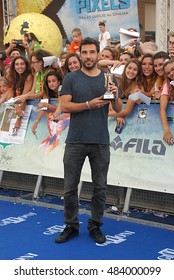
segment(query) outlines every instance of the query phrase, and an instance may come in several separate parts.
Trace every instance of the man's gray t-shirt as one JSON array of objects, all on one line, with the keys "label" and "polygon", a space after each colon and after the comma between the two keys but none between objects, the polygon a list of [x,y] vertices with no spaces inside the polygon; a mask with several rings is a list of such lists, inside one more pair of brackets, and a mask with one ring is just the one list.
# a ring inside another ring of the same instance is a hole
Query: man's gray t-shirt
[{"label": "man's gray t-shirt", "polygon": [[[66,143],[91,144],[109,144],[108,119],[108,103],[102,107],[89,110],[85,110],[77,113],[71,113],[69,130],[67,136]],[[72,95],[72,102],[78,103],[82,103],[91,100],[104,94],[106,90],[104,86],[104,73],[103,71],[97,76],[92,77],[85,74],[80,70],[78,70],[67,74],[64,79],[61,91],[61,95]]]}]

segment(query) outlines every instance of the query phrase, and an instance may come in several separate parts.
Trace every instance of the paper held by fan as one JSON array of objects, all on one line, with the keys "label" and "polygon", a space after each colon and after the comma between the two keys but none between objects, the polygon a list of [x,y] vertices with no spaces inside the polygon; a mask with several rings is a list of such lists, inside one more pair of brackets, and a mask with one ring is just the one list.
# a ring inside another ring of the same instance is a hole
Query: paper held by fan
[{"label": "paper held by fan", "polygon": [[119,31],[120,35],[120,41],[121,47],[124,47],[128,45],[133,41],[136,40],[137,42],[138,37],[139,39],[140,34],[139,32],[129,31],[125,29],[121,28],[120,29]]},{"label": "paper held by fan", "polygon": [[[41,98],[40,103],[48,103],[48,99],[42,99]],[[47,110],[47,107],[43,107],[39,109],[40,111],[45,110]]]},{"label": "paper held by fan", "polygon": [[60,62],[59,58],[58,58],[55,56],[49,56],[47,57],[43,57],[44,65],[44,67],[50,66],[54,63],[56,63],[56,65],[60,67]]},{"label": "paper held by fan", "polygon": [[128,99],[131,100],[135,101],[140,100],[144,103],[148,105],[150,105],[151,99],[151,98],[145,95],[141,92],[140,91],[136,91],[135,93],[129,95]]},{"label": "paper held by fan", "polygon": [[3,103],[7,105],[12,105],[17,102],[18,99],[20,99],[20,96],[19,98],[15,97],[16,98],[13,97],[11,98],[7,101]]},{"label": "paper held by fan", "polygon": [[116,76],[118,78],[120,78],[122,76],[125,66],[126,65],[120,65],[119,67],[115,68],[112,67],[110,70],[110,72]]}]

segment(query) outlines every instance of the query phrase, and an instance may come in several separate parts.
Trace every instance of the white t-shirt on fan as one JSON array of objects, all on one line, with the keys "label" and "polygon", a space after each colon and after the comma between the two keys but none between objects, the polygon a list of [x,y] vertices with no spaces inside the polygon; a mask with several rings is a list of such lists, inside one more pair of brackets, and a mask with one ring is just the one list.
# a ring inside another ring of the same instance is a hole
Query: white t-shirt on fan
[{"label": "white t-shirt on fan", "polygon": [[107,40],[111,38],[109,37],[111,37],[109,32],[107,31],[103,32],[105,33],[100,33],[99,36],[99,40],[98,38],[100,45],[100,51],[102,51],[107,45]]}]

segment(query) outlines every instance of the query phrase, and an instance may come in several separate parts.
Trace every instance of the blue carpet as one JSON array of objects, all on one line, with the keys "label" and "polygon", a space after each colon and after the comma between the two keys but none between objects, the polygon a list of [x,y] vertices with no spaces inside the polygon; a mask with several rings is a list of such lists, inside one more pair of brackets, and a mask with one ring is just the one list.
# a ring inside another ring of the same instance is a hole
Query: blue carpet
[{"label": "blue carpet", "polygon": [[[148,221],[152,221],[157,223],[166,224],[174,226],[174,215],[170,214],[168,214],[149,209],[143,209],[131,208],[130,206],[128,216],[132,218],[140,219],[141,222],[143,220]],[[24,199],[30,201],[32,200],[33,193],[28,191],[19,190],[6,188],[5,189],[0,187],[0,195],[8,198],[9,197],[20,199]],[[43,203],[50,204],[50,208],[51,207],[55,205],[63,206],[64,200],[59,196],[44,194],[40,194],[40,195],[37,200],[38,202]],[[89,201],[81,200],[80,203],[80,209],[90,210],[90,203]],[[106,205],[106,209],[107,213],[110,213],[115,215],[119,217],[121,213],[121,210],[117,212],[113,211],[111,205]]]},{"label": "blue carpet", "polygon": [[160,256],[162,251],[169,250],[174,252],[174,231],[130,222],[120,221],[115,219],[107,218],[103,219],[104,224],[102,228],[107,237],[107,242],[101,245],[97,244],[88,236],[87,225],[87,220],[89,216],[86,214],[79,214],[79,220],[81,224],[80,229],[80,235],[66,243],[58,244],[54,242],[55,237],[59,234],[63,227],[63,211],[43,207],[5,201],[0,201],[0,260],[26,259],[43,260],[131,260],[157,260]]}]

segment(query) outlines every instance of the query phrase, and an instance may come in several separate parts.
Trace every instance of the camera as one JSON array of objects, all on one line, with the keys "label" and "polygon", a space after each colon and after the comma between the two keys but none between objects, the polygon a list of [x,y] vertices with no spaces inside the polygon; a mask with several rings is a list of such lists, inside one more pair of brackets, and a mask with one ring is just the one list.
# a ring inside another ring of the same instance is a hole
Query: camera
[{"label": "camera", "polygon": [[4,51],[0,51],[0,60],[5,60],[7,56],[6,57],[6,52]]},{"label": "camera", "polygon": [[13,42],[19,45],[23,43],[23,40],[19,39],[14,39]]}]

